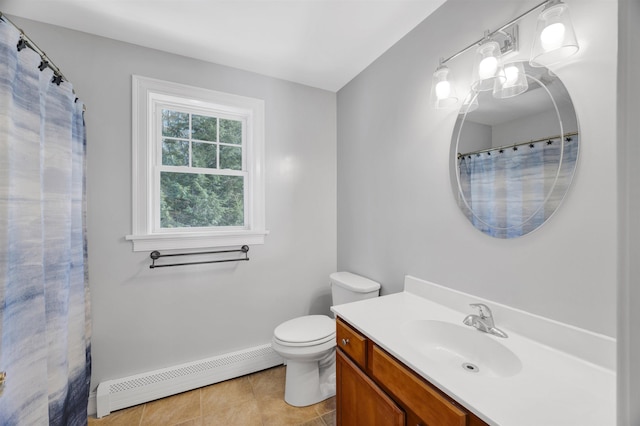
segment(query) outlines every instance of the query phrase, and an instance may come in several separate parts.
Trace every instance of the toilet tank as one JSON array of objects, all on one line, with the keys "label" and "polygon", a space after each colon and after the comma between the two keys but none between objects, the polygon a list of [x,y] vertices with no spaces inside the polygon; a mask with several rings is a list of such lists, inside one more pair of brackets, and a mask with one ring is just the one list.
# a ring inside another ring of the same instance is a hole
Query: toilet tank
[{"label": "toilet tank", "polygon": [[377,297],[379,294],[380,284],[372,280],[349,272],[335,272],[330,275],[330,279],[332,294],[332,301],[333,305],[337,305]]}]

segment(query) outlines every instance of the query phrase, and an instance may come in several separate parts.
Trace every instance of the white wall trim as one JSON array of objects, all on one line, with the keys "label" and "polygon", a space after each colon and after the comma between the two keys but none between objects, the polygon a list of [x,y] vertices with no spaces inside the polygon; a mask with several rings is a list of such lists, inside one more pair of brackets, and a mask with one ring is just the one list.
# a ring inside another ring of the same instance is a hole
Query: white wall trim
[{"label": "white wall trim", "polygon": [[283,364],[283,360],[272,348],[270,343],[262,345],[209,358],[113,380],[104,381],[98,385],[96,393],[96,417],[101,418],[109,414],[113,411],[209,385]]},{"label": "white wall trim", "polygon": [[[215,91],[136,75],[132,76],[132,234],[125,236],[125,240],[132,241],[134,251],[146,251],[150,249],[148,242],[151,236],[155,240],[152,250],[217,247],[241,244],[263,244],[266,232],[265,207],[265,158],[264,145],[265,105],[264,100]],[[155,141],[151,141],[150,135],[154,134],[151,103],[172,96],[184,99],[194,108],[215,106],[247,116],[246,170],[249,174],[246,191],[245,229],[231,230],[191,230],[185,229],[178,232],[158,232],[154,230],[154,210],[152,203],[154,190],[153,164],[154,160],[153,149]],[[238,243],[235,236],[243,236],[242,242]]]}]

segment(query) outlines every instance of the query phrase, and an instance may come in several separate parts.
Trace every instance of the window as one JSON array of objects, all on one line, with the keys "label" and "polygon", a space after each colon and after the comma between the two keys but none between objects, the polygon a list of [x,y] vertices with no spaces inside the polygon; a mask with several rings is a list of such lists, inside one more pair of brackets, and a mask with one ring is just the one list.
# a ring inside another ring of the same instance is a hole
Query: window
[{"label": "window", "polygon": [[134,251],[199,248],[262,243],[267,232],[264,225],[263,138],[264,116],[264,101],[137,76],[133,76],[133,234],[125,237],[133,242]]},{"label": "window", "polygon": [[159,157],[154,167],[154,180],[160,181],[159,200],[154,200],[154,207],[159,201],[159,212],[154,221],[154,228],[156,232],[214,227],[231,229],[236,228],[245,229],[245,183],[248,173],[243,165],[246,155],[244,132],[245,126],[244,117],[230,116],[224,119],[219,113],[214,116],[207,112],[196,112],[178,104],[157,106],[157,122],[161,127],[154,143],[158,148]]}]

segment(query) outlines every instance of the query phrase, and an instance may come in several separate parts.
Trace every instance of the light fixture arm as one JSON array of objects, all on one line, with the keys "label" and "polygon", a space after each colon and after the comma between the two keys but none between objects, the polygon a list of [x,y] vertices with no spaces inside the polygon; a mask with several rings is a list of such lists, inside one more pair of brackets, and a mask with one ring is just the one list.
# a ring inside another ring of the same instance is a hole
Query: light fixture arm
[{"label": "light fixture arm", "polygon": [[490,38],[497,33],[502,31],[532,12],[548,4],[553,3],[557,3],[559,0],[546,0],[528,10],[496,30],[492,32],[487,31],[483,37],[454,54],[447,58],[441,61],[441,65],[443,65],[464,53],[473,48],[479,45],[488,38]]}]

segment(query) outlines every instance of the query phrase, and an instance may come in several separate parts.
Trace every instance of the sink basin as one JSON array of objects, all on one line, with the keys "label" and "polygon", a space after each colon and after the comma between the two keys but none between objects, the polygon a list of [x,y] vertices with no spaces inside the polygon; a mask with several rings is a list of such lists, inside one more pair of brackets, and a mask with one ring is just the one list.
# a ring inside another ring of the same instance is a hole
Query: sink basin
[{"label": "sink basin", "polygon": [[508,377],[517,374],[522,368],[522,363],[516,354],[497,340],[498,338],[479,331],[474,328],[443,321],[431,320],[413,320],[402,325],[402,332],[410,345],[422,355],[440,364],[464,373],[493,377]]}]

